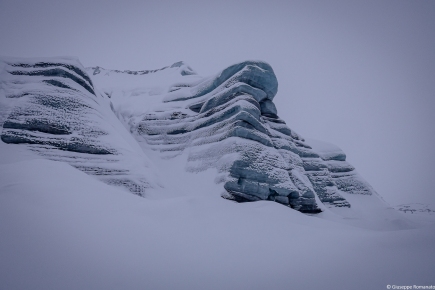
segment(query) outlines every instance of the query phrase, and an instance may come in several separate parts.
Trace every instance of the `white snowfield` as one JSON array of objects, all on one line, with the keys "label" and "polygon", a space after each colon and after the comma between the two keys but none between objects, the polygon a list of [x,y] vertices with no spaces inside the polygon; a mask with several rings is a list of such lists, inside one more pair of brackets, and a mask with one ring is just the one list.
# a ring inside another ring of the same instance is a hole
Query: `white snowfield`
[{"label": "white snowfield", "polygon": [[[307,144],[319,155],[299,159],[289,151],[278,149],[280,166],[291,176],[282,187],[277,186],[276,203],[268,200],[239,203],[222,198],[225,182],[231,179],[227,172],[242,151],[228,151],[227,145],[240,137],[219,139],[219,128],[210,135],[195,132],[195,136],[184,139],[183,134],[144,135],[139,129],[146,125],[167,124],[162,116],[169,114],[170,126],[176,126],[195,117],[199,113],[186,109],[194,103],[208,101],[210,96],[189,99],[209,78],[201,78],[187,65],[181,62],[157,71],[124,72],[94,68],[86,69],[90,81],[67,65],[83,68],[77,60],[69,58],[20,59],[4,58],[0,63],[0,124],[6,141],[15,139],[16,143],[0,142],[0,289],[385,289],[389,286],[435,285],[435,215],[414,211],[413,215],[392,208],[344,161],[345,155],[338,147],[315,140],[304,140],[291,132],[303,144]],[[300,192],[315,192],[314,176],[322,176],[333,182],[324,188],[331,191],[329,197],[340,196],[341,203],[323,202],[314,194],[315,205],[323,211],[316,214],[305,214],[284,205],[280,193],[293,186]],[[85,110],[47,113],[47,104],[37,98],[41,96],[49,95],[53,104],[80,94],[81,103],[73,103]],[[39,69],[59,74],[54,77],[45,72],[34,75],[23,75],[31,68],[19,67],[20,75],[8,73],[18,69],[10,63],[33,64],[48,62],[64,65]],[[32,123],[26,121],[23,107],[41,117]],[[53,126],[52,120],[65,120],[64,126]],[[75,81],[65,77],[63,70],[74,76]],[[254,144],[253,140],[242,139],[241,144]],[[260,132],[259,141],[271,138]],[[149,123],[151,113],[159,119]],[[271,137],[275,149],[280,141]],[[343,179],[355,187],[345,187]],[[23,136],[20,127],[28,130]],[[308,170],[317,166],[322,170]]]}]

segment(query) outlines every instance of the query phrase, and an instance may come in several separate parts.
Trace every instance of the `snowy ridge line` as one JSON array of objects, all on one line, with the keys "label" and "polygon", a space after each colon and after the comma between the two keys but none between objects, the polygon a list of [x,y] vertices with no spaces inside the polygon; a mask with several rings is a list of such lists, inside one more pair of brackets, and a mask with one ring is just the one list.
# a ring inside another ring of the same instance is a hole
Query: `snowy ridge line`
[{"label": "snowy ridge line", "polygon": [[154,73],[165,70],[169,68],[180,68],[180,71],[181,75],[195,75],[196,73],[195,71],[183,62],[181,61],[180,61],[175,63],[170,66],[166,66],[162,68],[153,70],[142,70],[138,71],[124,70],[119,70],[105,69],[101,67],[98,66],[94,67],[87,67],[86,70],[93,73],[92,74],[92,75],[96,75],[101,73],[106,74],[115,73],[119,74],[138,75],[145,75]]}]

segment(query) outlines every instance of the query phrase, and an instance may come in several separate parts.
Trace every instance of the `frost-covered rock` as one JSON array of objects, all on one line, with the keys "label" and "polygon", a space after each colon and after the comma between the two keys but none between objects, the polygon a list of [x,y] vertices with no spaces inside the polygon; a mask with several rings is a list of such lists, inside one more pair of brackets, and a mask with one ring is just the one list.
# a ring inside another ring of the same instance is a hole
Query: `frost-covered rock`
[{"label": "frost-covered rock", "polygon": [[298,152],[304,152],[309,155],[317,156],[305,145],[285,125],[284,121],[278,118],[276,108],[272,101],[277,91],[277,80],[271,67],[263,62],[252,62],[248,61],[231,66],[215,76],[192,82],[179,83],[170,87],[164,96],[158,109],[132,116],[120,109],[122,117],[130,126],[130,130],[141,143],[166,154],[167,159],[189,151],[187,169],[191,171],[201,171],[215,167],[219,173],[218,182],[222,183],[226,191],[224,197],[238,201],[274,200],[304,212],[318,212],[313,187],[306,177]]},{"label": "frost-covered rock", "polygon": [[6,58],[1,63],[1,86],[5,93],[4,103],[9,107],[7,116],[2,122],[1,141],[10,144],[24,144],[40,155],[52,160],[65,162],[110,184],[127,187],[133,193],[143,196],[146,188],[157,186],[149,161],[131,136],[116,118],[110,108],[110,104],[102,94],[95,89],[91,80],[82,65],[76,59],[64,58],[23,59]]},{"label": "frost-covered rock", "polygon": [[[277,109],[273,102],[278,86],[275,75],[271,67],[264,62],[248,61],[234,65],[211,77],[203,78],[197,75],[174,74],[173,83],[167,82],[167,89],[148,89],[156,83],[162,84],[156,73],[154,82],[143,79],[141,84],[132,79],[136,84],[134,89],[124,79],[118,82],[109,80],[121,77],[113,73],[93,75],[95,82],[101,84],[103,88],[112,98],[115,110],[142,146],[160,152],[162,158],[175,158],[185,153],[188,154],[186,169],[193,172],[198,172],[213,168],[218,170],[216,182],[222,183],[225,190],[224,197],[238,201],[273,200],[290,206],[304,212],[319,212],[316,195],[325,205],[335,207],[351,207],[343,196],[343,192],[369,195],[374,191],[355,172],[353,167],[345,161],[346,155],[336,146],[316,143],[314,149],[292,130],[279,118]],[[142,105],[142,111],[132,107],[132,103]]]},{"label": "frost-covered rock", "polygon": [[322,211],[319,201],[328,207],[350,207],[345,194],[373,195],[374,191],[345,160],[347,156],[336,146],[312,140],[307,142],[287,126],[279,116],[273,100],[278,90],[278,83],[273,70],[267,63],[259,61],[247,61],[230,66],[214,76],[203,78],[182,61],[158,70],[129,71],[109,70],[98,67],[84,69],[77,60],[64,58],[23,60],[9,58],[2,62],[1,79],[8,111],[2,110],[3,131],[0,138],[7,144],[25,145],[42,156],[67,163],[110,184],[125,186],[136,194],[145,195],[146,188],[159,188],[158,171],[147,158],[157,154],[157,160],[186,158],[185,171],[200,172],[211,169],[216,171],[215,182],[222,185],[222,197],[240,202],[270,200],[286,205],[302,212],[315,213]]}]

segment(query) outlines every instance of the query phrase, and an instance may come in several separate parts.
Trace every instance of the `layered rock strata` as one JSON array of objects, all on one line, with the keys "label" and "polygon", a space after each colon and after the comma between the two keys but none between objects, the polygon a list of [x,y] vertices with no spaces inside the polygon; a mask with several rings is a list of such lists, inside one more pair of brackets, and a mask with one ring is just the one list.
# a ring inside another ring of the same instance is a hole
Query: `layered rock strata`
[{"label": "layered rock strata", "polygon": [[139,148],[135,150],[131,144],[134,140],[122,126],[116,118],[102,95],[95,89],[91,80],[83,67],[76,59],[41,59],[37,60],[15,59],[6,59],[2,64],[3,69],[1,73],[2,88],[5,92],[5,97],[10,105],[8,116],[3,122],[3,128],[0,139],[7,144],[20,144],[28,146],[32,151],[52,160],[66,162],[90,175],[94,175],[106,183],[125,187],[135,194],[143,195],[146,188],[151,187],[156,184],[152,179],[154,173],[150,170],[147,158]]},{"label": "layered rock strata", "polygon": [[[158,152],[160,158],[169,159],[187,156],[186,171],[199,172],[212,168],[217,171],[215,182],[222,185],[223,197],[240,202],[267,200],[278,202],[305,213],[317,213],[321,211],[319,202],[328,207],[351,207],[344,195],[349,194],[373,195],[374,191],[345,160],[347,156],[337,147],[317,141],[307,141],[288,127],[279,116],[273,100],[278,90],[278,83],[272,68],[266,62],[248,61],[230,66],[214,76],[203,79],[182,61],[158,70],[134,71],[112,71],[97,67],[85,69],[76,59],[5,59],[2,63],[1,82],[9,108],[2,119],[3,127],[1,138],[4,143],[25,145],[40,155],[50,159],[65,162],[109,184],[122,186],[139,195],[144,196],[147,188],[159,188],[158,174],[146,155],[153,151]],[[175,83],[162,85],[161,79],[174,77]]]}]

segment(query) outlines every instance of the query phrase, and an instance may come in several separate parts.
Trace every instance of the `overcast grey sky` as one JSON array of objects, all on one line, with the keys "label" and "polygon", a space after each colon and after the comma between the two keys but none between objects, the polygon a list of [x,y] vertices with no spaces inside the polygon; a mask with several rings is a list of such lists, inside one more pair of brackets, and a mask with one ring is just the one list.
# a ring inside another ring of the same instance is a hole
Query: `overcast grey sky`
[{"label": "overcast grey sky", "polygon": [[122,1],[0,0],[0,56],[49,56],[70,55],[77,56],[85,66],[99,65],[106,68],[127,69],[155,69],[183,60],[190,64],[198,73],[205,76],[215,73],[233,63],[249,59],[260,59],[270,63],[278,77],[279,91],[275,99],[279,114],[291,128],[303,136],[335,143],[347,153],[348,159],[385,199],[393,205],[405,202],[422,202],[435,204],[435,154],[433,149],[435,136],[435,1],[413,0],[375,0],[353,1],[349,0],[247,1],[142,1],[126,0]]}]

